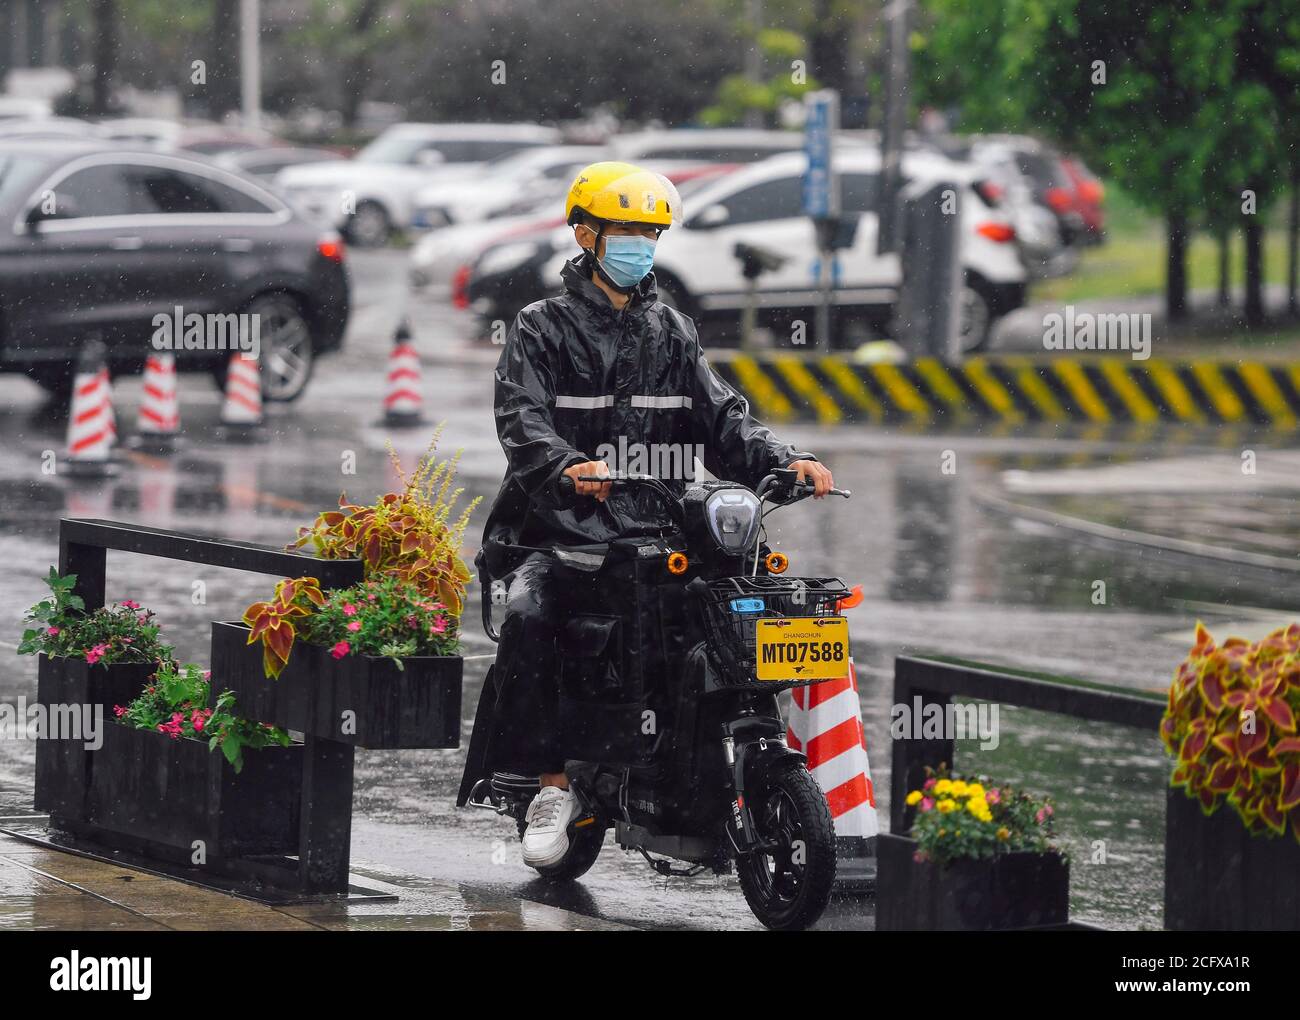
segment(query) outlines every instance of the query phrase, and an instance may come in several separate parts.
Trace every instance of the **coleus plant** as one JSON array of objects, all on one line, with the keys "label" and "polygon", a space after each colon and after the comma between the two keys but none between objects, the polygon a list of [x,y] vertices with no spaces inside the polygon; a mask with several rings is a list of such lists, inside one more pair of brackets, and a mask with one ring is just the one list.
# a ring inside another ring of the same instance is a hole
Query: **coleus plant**
[{"label": "coleus plant", "polygon": [[311,577],[294,578],[278,582],[272,601],[254,602],[243,614],[243,620],[250,628],[249,645],[261,640],[263,647],[263,661],[265,674],[271,678],[278,678],[289,658],[297,633],[296,622],[310,616],[313,607],[322,607],[327,603],[318,579]]},{"label": "coleus plant", "polygon": [[1200,801],[1204,814],[1211,814],[1227,801],[1252,833],[1283,834],[1289,826],[1294,837],[1300,842],[1300,736],[1296,733],[1300,711],[1300,623],[1278,629],[1256,643],[1233,637],[1218,646],[1207,629],[1198,621],[1194,646],[1178,669],[1169,690],[1168,705],[1160,727],[1161,740],[1177,761],[1170,783]]},{"label": "coleus plant", "polygon": [[349,504],[345,493],[340,497],[338,510],[322,512],[310,527],[300,528],[298,539],[288,547],[292,551],[311,544],[320,559],[362,558],[367,578],[386,574],[415,585],[430,599],[442,603],[454,617],[461,614],[471,573],[458,554],[469,517],[479,500],[474,499],[454,523],[450,515],[463,489],[452,489],[458,457],[438,462],[432,454],[438,439],[437,433],[413,474],[407,478],[390,444],[389,453],[404,488],[399,492],[385,494],[372,505]]}]

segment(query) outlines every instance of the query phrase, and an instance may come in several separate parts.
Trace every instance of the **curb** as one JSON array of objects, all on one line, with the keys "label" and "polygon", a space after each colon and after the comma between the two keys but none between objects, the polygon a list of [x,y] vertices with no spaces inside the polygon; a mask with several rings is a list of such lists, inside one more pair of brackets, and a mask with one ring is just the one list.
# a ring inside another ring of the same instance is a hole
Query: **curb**
[{"label": "curb", "polygon": [[1193,359],[1132,361],[1114,356],[1087,361],[1009,356],[975,357],[954,366],[929,357],[901,364],[856,364],[846,356],[775,354],[760,356],[717,353],[711,361],[718,374],[749,399],[759,417],[770,422],[812,421],[824,426],[855,423],[993,421],[1015,424],[1030,422],[1253,424],[1288,430],[1300,425],[1300,364]]}]

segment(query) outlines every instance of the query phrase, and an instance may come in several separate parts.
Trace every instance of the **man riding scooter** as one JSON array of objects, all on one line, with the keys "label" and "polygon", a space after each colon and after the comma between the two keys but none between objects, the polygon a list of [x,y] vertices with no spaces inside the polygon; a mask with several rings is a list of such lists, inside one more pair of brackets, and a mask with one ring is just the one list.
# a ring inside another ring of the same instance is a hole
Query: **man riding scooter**
[{"label": "man riding scooter", "polygon": [[816,499],[833,488],[832,473],[810,454],[783,443],[750,415],[746,401],[714,373],[703,356],[693,320],[657,299],[652,268],[656,241],[682,212],[676,190],[665,177],[621,162],[600,162],[581,170],[566,197],[566,216],[582,252],[562,268],[563,293],[523,308],[511,327],[495,375],[495,415],[509,468],[485,526],[480,565],[494,578],[509,577],[494,682],[493,716],[478,768],[539,777],[540,791],[527,809],[522,855],[528,866],[545,867],[565,857],[569,826],[581,809],[565,775],[566,749],[557,722],[557,633],[566,620],[565,581],[546,551],[654,534],[665,525],[663,505],[643,492],[588,480],[629,468],[608,451],[679,465],[679,477],[655,471],[677,495],[693,475],[695,455],[714,476],[753,487],[774,468],[788,468],[813,485]]}]

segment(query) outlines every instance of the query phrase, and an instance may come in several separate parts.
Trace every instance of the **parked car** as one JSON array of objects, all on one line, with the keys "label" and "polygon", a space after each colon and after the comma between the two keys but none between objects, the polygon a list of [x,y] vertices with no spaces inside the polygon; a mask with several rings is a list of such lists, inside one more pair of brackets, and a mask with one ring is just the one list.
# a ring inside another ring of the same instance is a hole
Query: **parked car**
[{"label": "parked car", "polygon": [[[282,199],[246,178],[195,158],[86,142],[0,142],[0,369],[22,371],[53,392],[67,391],[82,343],[94,336],[106,342],[113,370],[138,371],[153,348],[154,316],[181,308],[185,315],[257,314],[259,320],[264,391],[269,400],[294,400],[305,390],[317,357],[340,347],[349,312],[349,286],[339,237],[301,219]],[[208,371],[222,378],[230,350],[175,350],[179,371]]]},{"label": "parked car", "polygon": [[[759,322],[786,334],[791,319],[811,319],[818,302],[818,256],[812,222],[802,211],[802,181],[807,161],[803,153],[787,153],[756,163],[711,181],[683,198],[686,216],[660,237],[655,258],[655,275],[660,297],[704,323],[735,324],[749,299],[748,282],[734,253],[738,243],[756,246],[784,257],[784,264],[758,279],[757,300]],[[951,180],[963,185],[963,346],[970,351],[985,345],[995,319],[1024,303],[1027,274],[1014,244],[1014,231],[995,204],[976,191],[977,169],[919,149],[903,155],[904,180]],[[839,313],[839,342],[848,340],[851,325],[863,322],[878,331],[887,331],[902,277],[898,255],[876,253],[877,217],[874,206],[879,177],[879,152],[871,146],[845,147],[837,156],[843,208],[853,224],[851,247],[837,253],[838,272],[832,297]],[[491,318],[509,318],[523,306],[553,290],[563,261],[577,253],[571,230],[564,226],[504,240],[486,249],[475,262],[467,284],[467,299]]]},{"label": "parked car", "polygon": [[24,119],[20,118],[0,120],[0,140],[81,139],[93,137],[94,126],[88,122],[74,118],[56,117],[45,117],[33,119]]},{"label": "parked car", "polygon": [[970,159],[981,165],[1009,165],[1026,181],[1034,199],[1052,212],[1058,221],[1063,243],[1069,246],[1101,243],[1105,234],[1101,208],[1102,192],[1099,184],[1079,160],[1068,160],[1050,146],[1031,137],[991,135],[971,138]]},{"label": "parked car", "polygon": [[411,226],[417,229],[428,230],[489,218],[516,203],[521,197],[540,197],[541,193],[552,194],[559,188],[567,188],[578,171],[587,165],[607,157],[603,147],[558,145],[531,148],[506,154],[488,163],[481,172],[466,179],[456,179],[428,186],[417,192]]},{"label": "parked car", "polygon": [[688,128],[638,132],[615,136],[609,141],[610,158],[639,165],[664,161],[737,164],[755,162],[779,153],[802,150],[803,134],[792,131],[727,128],[721,129],[698,129]]},{"label": "parked car", "polygon": [[350,160],[287,168],[276,177],[275,184],[304,214],[338,227],[358,246],[369,247],[385,244],[394,229],[410,223],[417,193],[426,185],[458,175],[478,173],[490,160],[521,149],[556,144],[560,139],[557,130],[522,124],[407,124],[388,129]]}]

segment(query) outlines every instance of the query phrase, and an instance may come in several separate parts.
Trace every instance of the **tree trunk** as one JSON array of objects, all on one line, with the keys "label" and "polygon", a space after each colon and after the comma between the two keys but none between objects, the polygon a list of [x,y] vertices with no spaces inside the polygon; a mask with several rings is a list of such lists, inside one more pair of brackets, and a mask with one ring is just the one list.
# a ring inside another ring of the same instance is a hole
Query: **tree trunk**
[{"label": "tree trunk", "polygon": [[1171,323],[1186,318],[1187,308],[1186,252],[1187,246],[1187,222],[1185,210],[1173,208],[1167,215],[1166,315]]},{"label": "tree trunk", "polygon": [[341,113],[344,125],[350,128],[355,126],[360,104],[364,100],[372,75],[369,48],[364,36],[373,26],[381,11],[382,5],[380,0],[365,0],[357,11],[351,26],[355,50],[345,61]]},{"label": "tree trunk", "polygon": [[108,116],[111,112],[113,78],[115,74],[117,55],[117,0],[93,0],[92,17],[94,36],[93,64],[94,72],[92,87],[91,114],[98,116]]},{"label": "tree trunk", "polygon": [[1217,236],[1218,248],[1218,284],[1217,303],[1219,307],[1228,307],[1231,302],[1231,233],[1225,230]]},{"label": "tree trunk", "polygon": [[211,57],[207,71],[207,85],[197,87],[200,96],[205,96],[208,116],[218,121],[226,114],[240,107],[242,70],[239,66],[239,0],[213,0],[211,32]]},{"label": "tree trunk", "polygon": [[1245,255],[1245,317],[1247,326],[1253,328],[1262,325],[1266,317],[1263,295],[1263,277],[1264,273],[1263,256],[1263,228],[1258,214],[1246,215],[1244,229]]},{"label": "tree trunk", "polygon": [[1293,317],[1300,314],[1300,250],[1300,160],[1292,165],[1292,174],[1287,242],[1288,248],[1288,314]]}]

